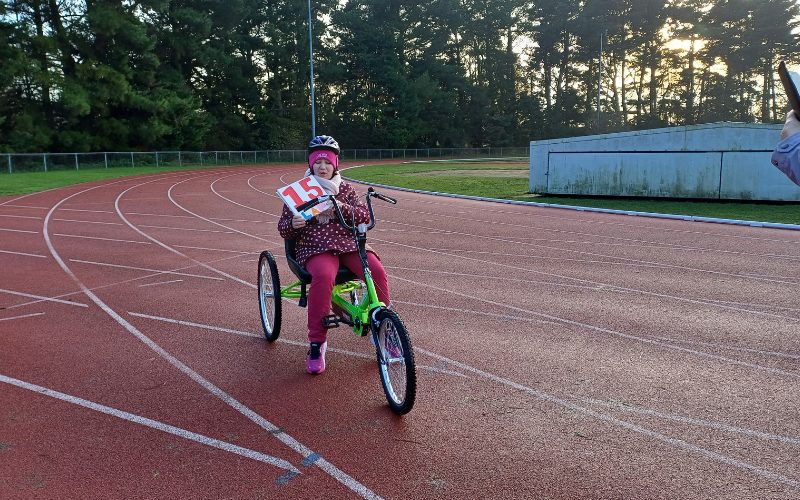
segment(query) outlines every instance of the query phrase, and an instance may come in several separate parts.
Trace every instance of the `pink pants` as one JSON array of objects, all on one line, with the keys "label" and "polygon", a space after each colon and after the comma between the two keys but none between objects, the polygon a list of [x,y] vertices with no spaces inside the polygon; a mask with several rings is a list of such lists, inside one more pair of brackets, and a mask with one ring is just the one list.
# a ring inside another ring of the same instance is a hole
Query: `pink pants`
[{"label": "pink pants", "polygon": [[[327,338],[327,329],[323,324],[323,318],[331,312],[331,296],[340,263],[349,269],[361,279],[364,279],[361,262],[357,251],[338,255],[328,252],[312,256],[305,262],[305,268],[312,276],[312,280],[308,294],[308,336],[309,342],[325,342]],[[378,257],[368,250],[367,255],[368,262],[379,300],[388,305],[389,299],[388,277]]]}]

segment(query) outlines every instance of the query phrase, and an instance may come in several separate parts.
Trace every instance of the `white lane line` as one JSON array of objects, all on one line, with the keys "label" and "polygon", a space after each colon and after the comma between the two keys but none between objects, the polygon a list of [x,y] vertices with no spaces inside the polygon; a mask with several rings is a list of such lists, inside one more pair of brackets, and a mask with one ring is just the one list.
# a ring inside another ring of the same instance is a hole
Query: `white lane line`
[{"label": "white lane line", "polygon": [[122,196],[130,190],[147,183],[143,183],[132,187],[122,192],[118,197],[116,201],[118,216],[132,229],[144,237],[166,250],[190,261],[197,265],[231,280],[242,284],[251,288],[255,289],[256,285],[232,275],[224,272],[194,258],[168,245],[144,232],[128,220],[119,208],[119,201]]},{"label": "white lane line", "polygon": [[138,227],[143,227],[157,229],[177,230],[182,231],[204,232],[232,234],[232,231],[223,231],[207,229],[182,228],[164,226],[146,225],[141,225]]},{"label": "white lane line", "polygon": [[612,416],[586,408],[551,394],[521,384],[426,350],[414,347],[425,354],[483,378],[487,379],[567,409],[649,437],[676,447],[702,456],[712,461],[725,464],[748,471],[757,476],[785,484],[794,488],[800,489],[800,481],[788,477],[757,466],[701,447],[683,440],[669,436]]},{"label": "white lane line", "polygon": [[139,287],[145,287],[161,285],[175,283],[179,282],[183,282],[185,280],[179,279],[175,279],[177,280],[172,280],[160,282],[143,284],[139,285]]},{"label": "white lane line", "polygon": [[[536,213],[536,217],[553,220],[558,223],[565,222],[577,222],[582,224],[616,226],[636,230],[653,230],[657,232],[668,232],[692,235],[711,236],[715,241],[726,238],[735,239],[743,239],[774,243],[784,243],[794,245],[800,245],[800,241],[742,235],[738,234],[682,229],[678,229],[664,225],[650,226],[640,223],[636,224],[611,220],[603,220],[547,215],[546,211],[534,210],[516,212],[512,210],[513,205],[509,205],[503,210],[494,209],[487,206],[481,206],[487,204],[477,204],[471,212],[490,213],[499,214],[503,217],[513,216],[530,217],[532,213]],[[418,198],[413,202],[452,210],[452,200],[445,203],[438,201],[441,197],[431,196],[425,196],[426,200]],[[563,232],[552,228],[513,224],[528,230],[533,231],[537,230]],[[597,237],[619,239],[618,237],[608,236],[597,234],[566,231],[568,233],[585,234]],[[441,210],[435,215],[442,215],[447,210]],[[497,221],[491,221],[492,225]],[[406,210],[400,208],[396,210]]]},{"label": "white lane line", "polygon": [[734,301],[711,299],[702,299],[707,303],[716,305],[717,304],[721,304],[741,306],[755,307],[759,307],[763,308],[796,312],[800,312],[800,308],[793,307],[789,307],[781,306],[773,304],[765,304],[748,302]]},{"label": "white lane line", "polygon": [[88,307],[88,305],[86,304],[57,299],[59,298],[48,297],[36,295],[4,289],[0,288],[0,292],[9,294],[22,296],[30,298],[38,299],[37,302],[42,301],[62,303],[67,305],[83,307]]},{"label": "white lane line", "polygon": [[45,256],[40,254],[36,254],[23,252],[19,252],[3,250],[0,250],[0,253],[15,255],[31,257],[44,258],[48,258]]},{"label": "white lane line", "polygon": [[114,212],[113,211],[101,210],[79,209],[71,208],[62,208],[58,210],[61,211],[67,211],[82,212],[95,213],[114,214]]},{"label": "white lane line", "polygon": [[11,317],[4,318],[0,318],[0,321],[7,321],[11,320],[20,319],[31,317],[34,317],[43,315],[46,313],[40,312],[36,313],[34,313],[23,315]]},{"label": "white lane line", "polygon": [[416,307],[427,308],[442,310],[464,314],[471,314],[476,315],[516,321],[523,321],[531,323],[537,323],[557,325],[561,326],[563,324],[552,321],[535,318],[515,316],[505,314],[491,313],[474,310],[470,310],[429,304],[425,304],[396,300],[392,300],[392,304],[402,304]]},{"label": "white lane line", "polygon": [[[799,255],[789,255],[740,252],[731,250],[686,246],[687,245],[664,242],[643,240],[576,231],[571,231],[553,228],[498,221],[492,221],[470,218],[458,217],[442,213],[433,213],[402,208],[394,209],[416,214],[435,215],[447,218],[454,218],[462,221],[477,222],[500,226],[507,226],[527,232],[537,232],[542,231],[597,238],[609,239],[622,242],[615,245],[625,245],[630,248],[649,248],[653,246],[659,248],[681,250],[692,250],[705,253],[715,253],[796,260],[800,259]],[[528,240],[554,242],[577,243],[595,245],[609,245],[610,243],[587,241],[553,240],[533,237],[524,237],[512,236],[517,240]]]},{"label": "white lane line", "polygon": [[216,439],[144,417],[77,397],[0,374],[0,381],[10,385],[73,404],[124,420],[218,449],[300,474],[299,470],[290,463],[282,459]]},{"label": "white lane line", "polygon": [[516,273],[524,272],[551,277],[593,285],[610,290],[631,292],[637,294],[670,299],[682,302],[704,305],[712,305],[719,308],[729,310],[796,322],[800,322],[799,318],[761,311],[725,305],[721,302],[704,299],[694,299],[631,288],[624,287],[608,283],[594,281],[546,272],[528,268],[522,268],[518,265],[513,265],[470,257],[457,253],[450,253],[428,248],[405,244],[393,241],[374,238],[370,240],[388,244],[446,256],[493,266],[511,269]]},{"label": "white lane line", "polygon": [[[248,186],[257,192],[269,196],[267,197],[278,198],[277,194],[274,192],[266,192],[256,187],[252,184],[252,180],[266,174],[262,173],[251,176],[247,181]],[[267,214],[274,217],[280,217],[273,214]]]},{"label": "white lane line", "polygon": [[697,341],[664,337],[657,337],[657,339],[675,343],[680,343],[692,345],[698,345],[706,347],[712,347],[725,350],[730,350],[757,354],[761,355],[793,359],[800,359],[800,355],[796,355],[774,351],[768,351],[751,348],[747,348],[722,344],[718,343]]},{"label": "white lane line", "polygon": [[73,235],[67,234],[55,233],[54,236],[74,238],[96,240],[103,241],[120,242],[124,243],[145,244],[150,244],[150,242],[123,239],[119,239],[99,237],[88,236],[82,235]]},{"label": "white lane line", "polygon": [[800,373],[788,371],[756,364],[675,345],[666,342],[637,335],[625,333],[585,323],[517,307],[509,304],[494,301],[421,282],[411,280],[390,274],[390,278],[411,283],[417,286],[424,287],[489,304],[494,306],[508,309],[544,318],[560,324],[573,326],[622,338],[656,346],[726,363],[793,378],[800,379]]},{"label": "white lane line", "polygon": [[[144,280],[149,278],[164,275],[160,272],[157,272],[116,282],[109,283],[91,288],[92,291],[94,291],[117,286],[138,281]],[[78,291],[65,293],[50,298],[52,299],[57,299],[77,295],[82,295],[84,291],[80,290]],[[42,302],[44,300],[35,300],[6,307],[6,309],[12,309]],[[238,255],[236,256],[220,258],[209,262],[214,263],[232,259],[238,257]],[[184,266],[173,269],[169,271],[180,271],[194,267],[194,265]],[[69,304],[76,305],[73,303],[69,302]]]},{"label": "white lane line", "polygon": [[0,217],[17,218],[32,219],[39,220],[43,219],[41,217],[31,216],[14,215],[8,214],[0,214]]},{"label": "white lane line", "polygon": [[[789,282],[766,278],[755,277],[707,269],[644,260],[610,255],[594,252],[556,247],[523,242],[500,237],[488,236],[480,234],[447,230],[443,234],[462,236],[472,238],[499,242],[514,245],[526,246],[561,252],[566,252],[603,258],[614,259],[621,261],[643,265],[647,264],[664,268],[674,269],[718,276],[732,277],[744,280],[762,281],[781,284],[797,284],[794,282]],[[438,229],[408,223],[392,222],[397,225],[428,229]]]},{"label": "white lane line", "polygon": [[511,257],[519,259],[533,259],[537,261],[549,260],[558,262],[584,264],[599,264],[615,266],[625,266],[641,268],[658,269],[665,269],[670,267],[666,265],[643,264],[605,260],[596,260],[576,259],[561,257],[553,257],[544,255],[530,254],[517,254],[502,252],[495,252],[464,249],[466,250],[441,248],[431,248],[434,250],[445,252],[453,252],[455,251],[467,254],[489,255],[492,256]]},{"label": "white lane line", "polygon": [[[187,215],[179,215],[159,214],[145,213],[129,212],[125,212],[126,215],[146,216],[157,217],[168,217],[175,218],[194,219],[194,217]],[[246,220],[240,219],[218,218],[211,218],[212,220],[226,222],[233,222],[250,223],[265,224],[271,222],[264,221]]]},{"label": "white lane line", "polygon": [[598,405],[615,408],[623,411],[643,415],[653,416],[658,418],[727,432],[740,434],[760,439],[776,441],[786,444],[795,445],[800,445],[800,438],[780,435],[758,431],[750,429],[733,426],[727,424],[705,420],[692,418],[674,414],[660,412],[642,407],[618,401],[608,400],[601,400],[590,398],[576,396],[576,399],[587,404]]},{"label": "white lane line", "polygon": [[754,277],[774,279],[787,280],[794,280],[796,284],[800,284],[800,277],[794,276],[780,276],[764,275],[756,274],[744,273],[745,276],[750,276]]},{"label": "white lane line", "polygon": [[193,246],[181,245],[172,245],[176,248],[179,248],[201,250],[223,252],[242,254],[258,253],[258,251],[247,251],[233,250],[214,248]]},{"label": "white lane line", "polygon": [[[74,275],[60,258],[50,242],[47,230],[48,217],[45,217],[45,238],[52,253],[61,267],[84,291],[88,296],[121,325],[157,353],[211,393],[256,424],[268,431],[277,439],[305,458],[318,454],[283,431],[260,415],[202,377],[147,337],[104,303],[95,295]],[[121,192],[115,200],[115,207],[118,215],[129,227],[168,251],[184,257],[203,267],[218,273],[246,286],[256,288],[254,284],[240,279],[190,257],[143,232],[126,218],[120,207],[120,201],[124,195],[133,189],[149,182],[144,182],[131,187]],[[333,478],[364,498],[380,498],[378,495],[324,458],[320,458],[313,463]],[[193,179],[189,178],[171,186],[168,191],[168,196],[174,204],[185,211],[190,212],[177,204],[171,194],[173,188],[177,185]],[[94,189],[90,188],[77,194]],[[194,179],[206,176],[196,176]],[[70,198],[65,198],[61,203]]]},{"label": "white lane line", "polygon": [[0,231],[15,232],[22,233],[37,234],[41,234],[37,231],[24,230],[5,228],[0,228]]},{"label": "white lane line", "polygon": [[[403,304],[415,307],[420,307],[430,309],[438,309],[455,312],[462,314],[473,314],[479,316],[486,316],[517,321],[524,321],[527,323],[542,323],[563,326],[562,323],[535,318],[529,318],[518,316],[513,316],[506,314],[489,313],[472,309],[460,309],[453,307],[436,306],[431,304],[421,304],[414,302],[408,302],[401,300],[393,300],[392,304]],[[781,352],[760,350],[743,347],[738,347],[712,342],[699,342],[691,340],[679,339],[668,337],[654,337],[658,340],[678,344],[699,345],[705,347],[712,347],[732,351],[738,351],[782,358],[796,359],[800,359],[800,355],[788,354]]]},{"label": "white lane line", "polygon": [[[205,217],[199,215],[185,208],[176,201],[172,193],[174,188],[181,183],[177,183],[170,187],[170,188],[167,192],[168,197],[175,206],[194,217],[205,221],[215,225],[221,227],[231,230],[239,234],[256,239],[263,242],[279,247],[283,247],[283,242],[278,242],[273,239],[266,239],[229,227]],[[231,174],[216,180],[218,180],[238,174]],[[268,213],[257,209],[252,209],[252,210],[263,213]]]},{"label": "white lane line", "polygon": [[124,224],[114,222],[96,221],[78,220],[68,219],[54,218],[51,220],[57,221],[68,222],[83,223],[88,224],[111,225],[115,225],[120,226]]},{"label": "white lane line", "polygon": [[[476,278],[483,278],[494,281],[508,281],[527,284],[533,284],[560,287],[584,289],[594,291],[605,291],[625,294],[629,294],[634,292],[624,289],[620,289],[615,286],[596,282],[591,282],[587,285],[563,283],[551,281],[536,280],[517,278],[512,278],[505,276],[500,276],[484,275],[472,273],[462,273],[433,269],[413,268],[385,265],[386,270],[394,270],[418,272],[423,273],[442,274],[452,276],[466,277],[472,280]],[[522,270],[528,271],[526,268]]]},{"label": "white lane line", "polygon": [[190,277],[214,280],[221,281],[225,281],[221,278],[203,275],[199,275],[190,273],[184,273],[175,271],[163,270],[131,266],[91,261],[75,259],[70,259],[70,262],[93,265],[126,269],[153,272],[159,274],[169,274]]},{"label": "white lane line", "polygon": [[189,219],[193,218],[191,216],[183,215],[159,214],[147,213],[129,212],[125,212],[126,215],[131,216],[142,216],[161,217],[178,218]]},{"label": "white lane line", "polygon": [[217,182],[231,176],[227,176],[218,179],[211,183],[210,188],[213,193],[219,197],[231,203],[240,207],[244,208],[267,215],[274,216],[274,214],[239,203],[231,199],[224,196],[216,190],[215,185]]},{"label": "white lane line", "polygon": [[199,328],[233,334],[250,337],[258,338],[262,338],[262,336],[255,333],[215,326],[180,320],[134,312],[129,311],[128,314],[132,316],[142,318],[160,321],[179,325]]},{"label": "white lane line", "polygon": [[56,189],[61,189],[59,188],[51,188],[46,190],[27,194],[23,195],[7,200],[3,202],[0,202],[0,206],[13,206],[11,204],[23,199],[27,198],[52,191]]},{"label": "white lane line", "polygon": [[[527,392],[532,392],[536,396],[596,417],[600,419],[649,436],[680,448],[695,452],[714,460],[748,470],[760,476],[786,483],[796,487],[800,487],[800,482],[772,472],[702,448],[682,441],[607,415],[589,410],[542,392],[490,374],[461,363],[454,362],[450,365],[461,367],[466,370],[486,376],[491,379],[517,389],[521,389]],[[441,361],[447,362],[454,361],[426,350],[415,348],[421,352]],[[535,313],[512,307],[523,312]],[[438,289],[445,293],[449,291],[444,289]],[[494,303],[494,305],[504,306],[504,304]],[[595,330],[599,328],[587,325]],[[561,318],[551,318],[557,320]]]},{"label": "white lane line", "polygon": [[[132,312],[128,311],[129,315],[136,317],[196,328],[233,334],[254,338],[263,339],[262,335],[255,333],[215,326],[145,314]],[[328,347],[328,352],[331,352],[364,359],[375,360],[376,356],[333,347]],[[417,365],[417,367],[428,371],[466,378],[468,377],[462,373],[453,371],[424,365]],[[307,342],[291,340],[291,339],[280,338],[276,341],[283,343],[304,348],[309,347]]]},{"label": "white lane line", "polygon": [[[733,359],[699,351],[688,349],[662,342],[656,342],[646,338],[633,336],[633,338],[643,342],[648,342],[663,346],[672,349],[680,350],[702,356],[707,357],[762,370],[770,371],[793,377],[800,377],[800,375],[782,370],[765,367],[755,364],[748,363]],[[797,321],[797,318],[787,317],[756,311],[743,310],[755,314],[760,314]],[[467,259],[482,262],[487,262],[480,260],[447,253],[435,250],[425,249],[426,250]],[[611,285],[599,284],[598,285],[608,286],[611,291],[624,291],[629,292],[630,290]],[[589,325],[585,325],[581,323],[577,323],[578,326],[597,329],[608,332],[612,332],[611,330],[607,330]],[[550,318],[552,322],[558,323],[562,321],[568,321],[546,315],[543,316]],[[523,312],[531,314],[540,315],[541,314],[512,307],[512,309],[518,309]],[[703,301],[695,301],[687,299],[682,299],[690,302],[701,303],[706,303]],[[623,336],[628,335],[620,332],[613,332],[613,334]],[[723,306],[718,307],[738,310],[742,309]],[[573,278],[570,278],[579,281],[586,281]],[[397,243],[386,241],[388,243],[397,244]],[[410,280],[404,280],[414,283],[416,283]],[[636,291],[642,294],[646,292]],[[549,275],[549,273],[539,273]],[[381,242],[386,240],[377,240]],[[404,247],[409,245],[400,245]]]},{"label": "white lane line", "polygon": [[[11,208],[35,209],[43,210],[47,210],[50,208],[46,207],[31,206],[21,205],[16,205],[6,204],[4,203],[5,206]],[[32,193],[28,195],[25,196],[31,196],[34,194],[39,194],[37,193]]]}]

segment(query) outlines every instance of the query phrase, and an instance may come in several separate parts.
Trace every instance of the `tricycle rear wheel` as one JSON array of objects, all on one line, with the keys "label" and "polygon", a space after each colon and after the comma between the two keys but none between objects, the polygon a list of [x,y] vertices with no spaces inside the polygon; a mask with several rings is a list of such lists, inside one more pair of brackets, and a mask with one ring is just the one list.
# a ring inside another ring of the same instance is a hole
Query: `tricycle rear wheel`
[{"label": "tricycle rear wheel", "polygon": [[277,266],[274,258],[269,251],[263,251],[260,256],[258,266],[258,290],[260,317],[265,336],[268,341],[272,342],[278,339],[280,332],[282,312],[281,308],[280,287],[280,281]]}]

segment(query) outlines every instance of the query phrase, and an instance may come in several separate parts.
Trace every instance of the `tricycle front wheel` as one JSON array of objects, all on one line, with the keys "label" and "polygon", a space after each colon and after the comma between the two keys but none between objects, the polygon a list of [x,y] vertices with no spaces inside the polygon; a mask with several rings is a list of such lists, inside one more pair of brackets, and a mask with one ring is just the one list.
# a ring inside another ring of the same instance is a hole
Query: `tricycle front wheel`
[{"label": "tricycle front wheel", "polygon": [[411,341],[405,326],[396,312],[386,309],[378,314],[378,325],[375,334],[377,359],[383,388],[390,408],[396,413],[401,415],[409,412],[414,404],[416,392],[416,375],[414,355]]}]

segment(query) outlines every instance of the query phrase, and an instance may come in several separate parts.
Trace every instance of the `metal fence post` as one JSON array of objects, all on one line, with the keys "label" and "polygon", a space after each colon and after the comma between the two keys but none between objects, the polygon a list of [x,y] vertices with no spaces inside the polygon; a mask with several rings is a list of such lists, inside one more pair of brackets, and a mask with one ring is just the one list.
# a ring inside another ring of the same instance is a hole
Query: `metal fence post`
[{"label": "metal fence post", "polygon": [[182,166],[181,151],[178,151],[178,156],[179,166],[183,167]]},{"label": "metal fence post", "polygon": [[79,170],[78,154],[76,153],[74,154],[75,158],[75,165],[76,171]]},{"label": "metal fence post", "polygon": [[158,153],[156,150],[155,155],[156,168],[157,167],[159,167],[159,162]]},{"label": "metal fence post", "polygon": [[47,153],[44,153],[43,158],[44,171],[46,172],[48,171],[47,166]]},{"label": "metal fence post", "polygon": [[13,173],[12,165],[12,161],[11,154],[9,154],[8,156],[7,154],[8,160],[8,168],[9,174]]},{"label": "metal fence post", "polygon": [[107,152],[104,152],[104,160],[105,168],[108,168],[108,163]]},{"label": "metal fence post", "polygon": [[199,152],[200,163],[202,167],[203,165],[204,167],[203,156],[203,152]]},{"label": "metal fence post", "polygon": [[133,152],[131,152],[130,155],[131,159],[131,163],[132,167],[135,167],[134,156]]}]

